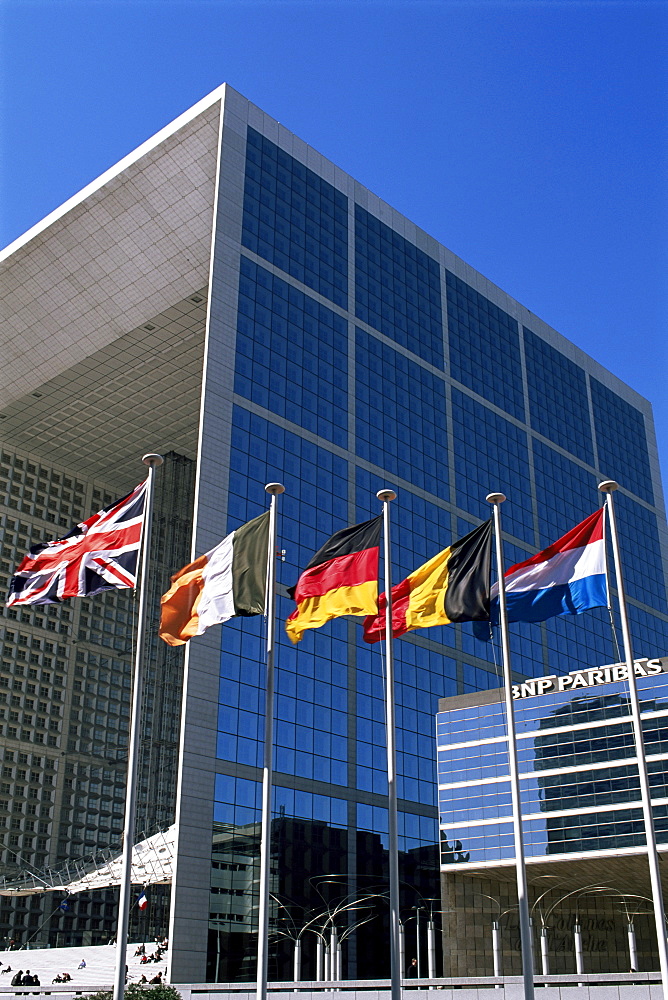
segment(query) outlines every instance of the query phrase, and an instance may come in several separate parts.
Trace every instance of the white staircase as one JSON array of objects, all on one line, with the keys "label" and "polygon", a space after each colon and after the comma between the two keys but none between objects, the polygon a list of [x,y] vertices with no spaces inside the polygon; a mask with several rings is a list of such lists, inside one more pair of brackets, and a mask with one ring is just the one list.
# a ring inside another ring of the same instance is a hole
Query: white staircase
[{"label": "white staircase", "polygon": [[[0,951],[0,991],[6,993],[16,972],[20,969],[38,975],[41,987],[50,986],[56,975],[66,972],[73,978],[66,986],[77,992],[83,990],[92,992],[105,988],[112,989],[115,977],[116,945],[99,945],[13,951]],[[141,959],[135,955],[139,942],[129,943],[127,949],[128,983],[136,983],[143,974],[149,980],[160,971],[163,975],[163,982],[166,982],[167,954],[163,954],[160,963],[151,962],[141,966]],[[155,943],[145,942],[146,953],[150,955],[156,948]],[[83,959],[86,963],[86,968],[77,968]],[[13,971],[3,973],[8,964]]]}]

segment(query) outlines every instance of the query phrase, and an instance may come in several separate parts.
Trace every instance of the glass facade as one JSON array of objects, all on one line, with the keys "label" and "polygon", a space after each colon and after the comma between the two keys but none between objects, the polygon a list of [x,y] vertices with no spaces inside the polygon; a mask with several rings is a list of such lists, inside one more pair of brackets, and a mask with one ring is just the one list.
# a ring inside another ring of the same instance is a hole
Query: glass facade
[{"label": "glass facade", "polygon": [[[150,446],[168,454],[156,492],[155,530],[163,560],[155,580],[153,629],[170,573],[201,552],[267,508],[266,482],[281,481],[277,546],[278,614],[285,619],[293,608],[287,589],[332,532],[380,513],[377,490],[392,486],[392,575],[396,582],[489,516],[486,493],[502,489],[505,556],[509,563],[527,559],[599,506],[598,480],[612,476],[620,482],[617,503],[636,655],[655,657],[668,651],[664,514],[649,405],[503,292],[228,87],[30,237],[8,259],[13,310],[26,330],[26,357],[45,359],[27,367],[23,397],[3,407],[0,473],[0,574],[4,585],[32,540],[60,534],[134,481],[138,458]],[[292,933],[313,915],[320,928],[338,920],[345,977],[387,976],[387,825],[383,648],[362,643],[360,621],[339,620],[307,633],[296,648],[280,632],[276,661],[271,978],[292,976]],[[177,820],[179,838],[172,893],[170,975],[174,982],[253,979],[256,950],[260,767],[264,732],[265,623],[238,618],[189,643],[183,677],[184,651],[152,648],[143,720],[138,832]],[[125,593],[50,608],[1,612],[0,735],[7,746],[0,792],[0,829],[7,834],[2,863],[17,859],[40,869],[101,846],[113,851],[122,825],[134,605]],[[402,913],[439,898],[439,803],[433,720],[443,697],[479,695],[499,685],[500,650],[464,625],[412,632],[395,644]],[[597,778],[584,780],[587,824],[571,824],[574,778],[557,785],[551,765],[525,781],[534,801],[556,806],[530,833],[537,850],[563,850],[563,843],[637,834],[632,764],[627,757],[627,719],[602,707],[600,732],[585,746],[543,727],[529,752],[570,754],[575,775],[595,766]],[[605,609],[579,617],[512,627],[511,646],[518,680],[618,660]],[[442,850],[456,861],[487,849],[491,828],[507,849],[502,728],[477,763],[460,753],[448,766],[477,770]],[[100,913],[63,915],[62,929],[73,934],[109,935],[114,901],[102,899]],[[24,939],[44,918],[2,897],[0,933]],[[343,901],[363,897],[373,918],[357,928]],[[315,976],[316,936],[305,935],[302,978]],[[107,273],[93,283],[102,245]],[[167,930],[156,909],[156,933]],[[491,711],[488,728],[503,724]]]},{"label": "glass facade", "polygon": [[[352,180],[323,171],[283,150],[254,126],[245,133],[243,227],[237,262],[236,335],[226,528],[230,531],[265,508],[264,483],[283,482],[279,524],[279,614],[286,618],[293,606],[286,593],[317,548],[334,530],[378,514],[377,489],[394,485],[393,577],[397,581],[491,513],[484,496],[492,489],[508,494],[503,513],[507,560],[517,562],[550,543],[600,505],[597,482],[612,469],[625,488],[620,504],[638,642],[647,656],[661,654],[668,638],[663,575],[656,543],[657,513],[647,492],[632,492],[637,466],[613,452],[604,413],[643,436],[642,414],[597,381],[551,340],[522,324],[520,306],[494,302],[444,264],[440,248],[408,237],[409,229],[358,201]],[[277,653],[273,843],[276,927],[288,912],[295,926],[318,907],[331,910],[343,896],[387,891],[387,790],[383,653],[361,641],[359,622],[335,621],[292,647],[281,633]],[[485,726],[485,749],[449,748],[440,736],[437,778],[432,725],[439,698],[497,687],[500,651],[465,627],[413,632],[396,644],[398,769],[403,906],[438,896],[438,808],[441,812],[441,851],[460,861],[512,854],[501,707],[462,722],[461,742],[472,742],[471,725]],[[208,978],[222,980],[254,976],[256,909],[250,894],[258,872],[259,789],[263,731],[264,637],[261,619],[231,621],[222,630]],[[562,815],[574,791],[544,774],[528,780],[536,742],[526,742],[527,803],[550,800],[554,817],[527,820],[527,839],[536,854],[615,835],[638,836],[633,784],[628,765],[628,724],[615,721],[584,744],[536,736],[545,772],[552,749],[584,768],[592,759],[621,770],[584,820]],[[513,627],[512,648],[518,675],[540,676],[578,661],[593,667],[616,658],[606,611],[576,619]],[[344,975],[387,975],[385,911],[380,906],[375,920],[346,939]],[[291,976],[291,944],[287,940],[272,949],[270,976]],[[304,979],[315,974],[315,941],[303,945]],[[230,247],[220,240],[213,266],[230,273]],[[221,880],[220,858],[226,850],[242,868]],[[224,887],[241,890],[234,909],[221,902]],[[630,553],[634,538],[652,572]],[[605,779],[587,781],[586,802]],[[324,899],[312,887],[328,884]],[[443,826],[449,809],[456,824]],[[211,336],[219,330],[212,310]]]},{"label": "glass facade", "polygon": [[[621,680],[590,688],[515,699],[521,806],[526,856],[529,861],[548,857],[581,860],[584,855],[620,851],[645,845],[639,782],[627,685]],[[458,708],[456,698],[449,705],[445,700],[437,717],[438,768],[442,866],[491,864],[515,858],[504,703],[495,701]],[[668,674],[637,679],[658,844],[668,844]],[[452,844],[458,844],[459,859],[452,860]]]}]

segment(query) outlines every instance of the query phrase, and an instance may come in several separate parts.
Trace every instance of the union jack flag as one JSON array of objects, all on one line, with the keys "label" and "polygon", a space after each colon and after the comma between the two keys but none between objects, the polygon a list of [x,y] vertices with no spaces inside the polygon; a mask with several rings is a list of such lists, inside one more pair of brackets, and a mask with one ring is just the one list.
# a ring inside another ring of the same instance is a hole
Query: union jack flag
[{"label": "union jack flag", "polygon": [[147,482],[145,480],[126,496],[110,505],[77,526],[63,538],[34,545],[20,563],[10,584],[7,606],[19,605],[60,603],[64,599],[77,596],[87,597],[112,589],[131,588],[136,585],[138,557],[140,547]]}]

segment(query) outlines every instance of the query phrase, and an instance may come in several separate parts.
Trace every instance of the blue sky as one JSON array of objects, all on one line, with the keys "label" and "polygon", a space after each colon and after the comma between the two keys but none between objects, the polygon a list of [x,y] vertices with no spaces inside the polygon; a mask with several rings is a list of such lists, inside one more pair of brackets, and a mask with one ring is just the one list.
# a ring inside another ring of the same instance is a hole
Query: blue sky
[{"label": "blue sky", "polygon": [[226,81],[385,199],[653,402],[664,477],[668,474],[668,335],[668,184],[667,153],[668,3],[616,0],[526,2],[435,0],[304,0],[0,0],[0,245],[8,243],[211,90]]}]

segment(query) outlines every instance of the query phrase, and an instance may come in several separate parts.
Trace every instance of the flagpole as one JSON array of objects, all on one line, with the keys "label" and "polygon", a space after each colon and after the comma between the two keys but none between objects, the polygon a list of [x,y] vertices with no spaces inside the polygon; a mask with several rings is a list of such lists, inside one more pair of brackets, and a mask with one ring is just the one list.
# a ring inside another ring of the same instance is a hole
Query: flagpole
[{"label": "flagpole", "polygon": [[485,499],[493,505],[496,551],[499,605],[503,659],[504,682],[508,739],[508,750],[515,849],[518,902],[524,993],[525,1000],[533,1000],[534,990],[533,955],[522,825],[513,696],[504,571],[503,548],[501,530],[500,505],[507,499],[503,493],[490,493]]},{"label": "flagpole", "polygon": [[266,1000],[267,993],[270,873],[271,849],[271,809],[272,785],[274,693],[275,613],[277,530],[277,497],[284,492],[284,486],[278,483],[270,483],[264,487],[271,496],[268,550],[266,608],[267,622],[265,720],[260,858],[259,911],[258,915],[257,1000]]},{"label": "flagpole", "polygon": [[144,637],[146,629],[150,547],[155,470],[164,463],[160,454],[150,453],[142,456],[142,461],[149,469],[148,473],[142,532],[142,557],[137,630],[136,637],[134,675],[126,790],[125,818],[117,930],[115,978],[113,1000],[123,1000],[125,988],[125,976],[127,941],[131,895],[131,872],[134,841],[137,781],[140,743],[143,672]]},{"label": "flagpole", "polygon": [[612,493],[618,489],[617,481],[608,480],[600,483],[597,489],[605,494],[613,551],[625,660],[627,670],[633,727],[647,845],[647,852],[654,910],[661,975],[664,999],[668,1000],[668,946],[666,938],[666,924],[660,872],[653,817],[642,726],[626,600],[615,512]]},{"label": "flagpole", "polygon": [[382,489],[376,495],[383,504],[384,563],[384,581],[386,600],[385,627],[386,659],[386,710],[388,797],[388,822],[389,842],[388,846],[390,902],[391,1000],[400,1000],[402,971],[400,965],[400,947],[398,838],[396,763],[396,740],[395,715],[393,637],[392,632],[392,595],[389,504],[397,495],[392,489]]}]

